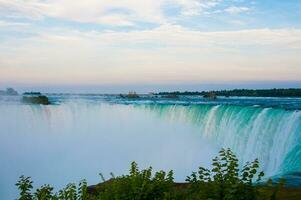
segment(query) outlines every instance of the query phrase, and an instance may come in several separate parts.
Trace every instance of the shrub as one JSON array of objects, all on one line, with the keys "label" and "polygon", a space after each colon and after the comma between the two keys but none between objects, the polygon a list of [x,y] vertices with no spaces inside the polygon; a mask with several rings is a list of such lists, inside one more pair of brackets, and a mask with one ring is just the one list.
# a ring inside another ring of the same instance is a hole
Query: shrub
[{"label": "shrub", "polygon": [[29,177],[21,176],[19,181],[16,183],[16,187],[17,185],[19,192],[20,190],[20,196],[19,200],[31,200],[33,197],[31,193],[31,189],[33,188],[32,183],[33,183],[30,179]]},{"label": "shrub", "polygon": [[137,200],[160,199],[165,199],[170,196],[171,192],[173,189],[173,172],[171,171],[167,173],[163,171],[156,172],[152,177],[152,168],[150,167],[144,170],[139,171],[138,166],[135,162],[132,162],[130,171],[130,175],[124,175],[119,177],[113,178],[109,181],[109,184],[104,185],[101,192],[99,194],[100,199],[108,200],[115,199],[133,200],[133,199]]},{"label": "shrub", "polygon": [[259,167],[259,163],[257,159],[252,162],[247,162],[240,171],[238,164],[238,160],[230,149],[222,149],[217,157],[213,158],[212,169],[207,169],[200,166],[198,172],[194,172],[186,178],[187,183],[178,184],[174,182],[173,171],[166,172],[162,171],[158,171],[153,174],[152,167],[143,170],[139,170],[137,163],[132,162],[129,174],[115,177],[111,172],[111,179],[106,181],[102,174],[100,175],[103,182],[93,187],[93,191],[88,192],[87,182],[84,180],[77,185],[72,183],[55,193],[50,185],[44,185],[32,193],[32,182],[29,177],[21,176],[16,185],[20,192],[19,200],[157,200],[161,199],[166,200],[174,200],[181,199],[194,200],[194,199],[203,200],[276,200],[276,196],[285,183],[282,179],[276,186],[270,179],[266,184],[261,183],[264,173],[258,171]]},{"label": "shrub", "polygon": [[33,183],[30,179],[30,177],[27,177],[21,176],[20,179],[16,185],[18,188],[20,192],[20,196],[19,196],[18,200],[87,200],[92,199],[88,196],[87,191],[87,182],[84,180],[79,183],[78,187],[74,184],[69,184],[64,188],[60,190],[56,193],[54,195],[53,191],[53,187],[49,185],[44,185],[39,188],[32,194],[32,187],[33,189],[32,183]]},{"label": "shrub", "polygon": [[230,149],[222,149],[219,153],[219,155],[213,159],[212,168],[211,170],[200,167],[198,172],[194,172],[186,179],[190,184],[188,195],[190,199],[203,199],[226,200],[247,200],[268,199],[272,199],[273,194],[275,196],[278,191],[279,186],[274,187],[278,189],[272,194],[269,194],[259,189],[263,187],[263,185],[261,182],[264,173],[258,171],[259,167],[258,159],[256,159],[252,162],[247,162],[240,171],[239,169],[238,160]]}]

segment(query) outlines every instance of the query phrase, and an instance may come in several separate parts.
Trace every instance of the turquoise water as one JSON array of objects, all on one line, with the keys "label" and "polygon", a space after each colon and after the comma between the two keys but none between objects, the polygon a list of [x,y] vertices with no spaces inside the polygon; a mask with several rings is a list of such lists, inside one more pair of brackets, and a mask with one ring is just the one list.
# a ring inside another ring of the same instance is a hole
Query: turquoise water
[{"label": "turquoise water", "polygon": [[219,105],[212,106],[210,105],[194,105],[190,106],[168,105],[148,105],[141,108],[156,113],[159,117],[176,122],[191,124],[199,129],[200,138],[220,147],[230,148],[238,154],[242,163],[258,158],[262,164],[262,168],[266,173],[267,176],[272,176],[278,174],[286,174],[292,172],[300,171],[301,163],[301,151],[300,147],[301,137],[301,112],[297,111],[268,108],[251,107],[247,106]]},{"label": "turquoise water", "polygon": [[221,98],[215,101],[192,97],[186,97],[176,100],[160,98],[144,97],[138,100],[128,100],[110,95],[49,95],[53,105],[44,106],[34,105],[27,105],[20,103],[20,97],[0,97],[0,156],[1,160],[0,171],[0,199],[15,199],[17,192],[14,185],[21,174],[31,176],[37,185],[49,183],[57,187],[61,187],[70,182],[76,182],[85,177],[91,185],[101,181],[97,174],[102,171],[108,178],[111,171],[117,175],[127,172],[130,162],[136,160],[143,168],[151,165],[156,169],[175,169],[176,181],[183,181],[187,175],[200,166],[210,167],[211,158],[223,147],[232,149],[238,156],[242,163],[258,158],[267,177],[286,177],[290,185],[301,185],[301,99],[279,98]]}]

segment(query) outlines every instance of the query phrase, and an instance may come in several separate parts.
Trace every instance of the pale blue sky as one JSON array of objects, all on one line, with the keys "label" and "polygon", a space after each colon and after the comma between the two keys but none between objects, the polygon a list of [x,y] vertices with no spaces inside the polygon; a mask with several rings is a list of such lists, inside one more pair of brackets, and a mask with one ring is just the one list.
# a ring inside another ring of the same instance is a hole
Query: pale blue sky
[{"label": "pale blue sky", "polygon": [[173,89],[196,89],[211,83],[221,85],[248,83],[247,87],[266,87],[273,84],[278,87],[283,83],[283,87],[291,86],[300,87],[301,67],[301,0],[295,0],[110,0],[88,0],[84,1],[68,0],[0,0],[0,88],[11,85],[16,87],[52,89],[62,87],[71,90],[95,87],[101,90],[111,91],[125,90],[126,86],[142,90],[145,84],[145,90],[151,90],[150,84]]}]

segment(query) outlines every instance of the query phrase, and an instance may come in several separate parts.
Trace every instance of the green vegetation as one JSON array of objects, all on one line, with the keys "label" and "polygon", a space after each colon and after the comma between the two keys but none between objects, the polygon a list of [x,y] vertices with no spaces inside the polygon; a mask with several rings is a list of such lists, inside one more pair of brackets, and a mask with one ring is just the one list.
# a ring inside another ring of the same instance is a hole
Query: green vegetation
[{"label": "green vegetation", "polygon": [[127,95],[121,94],[120,95],[121,98],[125,98],[134,99],[139,98],[139,96],[136,92],[132,91],[130,91]]},{"label": "green vegetation", "polygon": [[225,90],[215,91],[189,92],[190,91],[182,92],[177,91],[173,92],[161,92],[157,94],[159,95],[194,95],[207,96],[211,94],[213,94],[217,96],[224,96],[228,97],[233,96],[237,96],[258,97],[301,97],[301,89],[297,88],[283,89],[277,89],[273,88],[275,89],[258,89],[254,90],[250,89],[243,89]]},{"label": "green vegetation", "polygon": [[217,95],[213,92],[209,92],[205,94],[204,93],[203,97],[209,99],[214,99],[212,100],[217,99]]},{"label": "green vegetation", "polygon": [[50,103],[47,97],[45,96],[38,96],[36,97],[23,97],[22,100],[24,103],[36,104],[49,105]]},{"label": "green vegetation", "polygon": [[27,92],[23,94],[23,96],[22,100],[24,103],[35,104],[49,105],[50,104],[49,100],[47,96],[43,95],[39,92]]},{"label": "green vegetation", "polygon": [[194,172],[186,178],[187,183],[174,183],[173,178],[173,171],[166,172],[160,171],[153,174],[151,167],[140,171],[136,163],[132,163],[129,175],[124,175],[116,177],[111,173],[112,178],[106,182],[101,174],[103,182],[97,185],[88,187],[86,181],[81,181],[77,187],[75,184],[69,184],[64,188],[55,193],[50,185],[44,185],[32,193],[33,186],[29,177],[22,176],[16,185],[20,192],[19,200],[113,200],[150,200],[154,199],[173,200],[181,199],[194,200],[272,200],[276,200],[278,193],[282,189],[284,182],[282,181],[275,185],[271,180],[264,184],[261,181],[264,173],[258,171],[259,163],[257,159],[252,162],[246,163],[240,171],[238,167],[238,161],[235,155],[229,150],[222,149],[217,157],[213,158],[212,169],[199,168],[198,172]]},{"label": "green vegetation", "polygon": [[180,97],[174,94],[167,94],[169,95],[165,95],[164,97],[170,99],[177,99]]},{"label": "green vegetation", "polygon": [[53,192],[53,188],[49,185],[44,185],[39,188],[33,193],[31,191],[33,187],[32,184],[34,183],[29,179],[31,178],[27,177],[21,176],[19,180],[16,185],[18,189],[20,192],[18,200],[86,200],[90,199],[87,193],[87,184],[85,180],[81,181],[78,186],[78,187],[74,184],[68,184],[66,187],[54,194]]}]

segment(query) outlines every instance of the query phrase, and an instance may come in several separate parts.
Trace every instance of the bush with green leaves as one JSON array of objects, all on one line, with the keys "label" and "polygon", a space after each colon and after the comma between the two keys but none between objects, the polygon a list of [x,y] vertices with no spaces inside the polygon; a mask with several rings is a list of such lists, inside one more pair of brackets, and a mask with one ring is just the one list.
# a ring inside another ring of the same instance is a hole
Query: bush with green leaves
[{"label": "bush with green leaves", "polygon": [[[269,185],[265,185],[261,182],[263,175],[264,177],[264,172],[259,172],[259,162],[257,158],[252,162],[247,162],[240,171],[239,167],[238,160],[234,154],[230,149],[222,149],[219,153],[219,155],[213,159],[212,168],[211,170],[200,167],[198,172],[194,172],[186,179],[190,184],[188,195],[190,199],[234,200],[249,200],[270,199],[273,194],[275,197],[275,192],[271,194],[262,191],[262,188]],[[278,186],[274,188],[278,188]]]},{"label": "bush with green leaves", "polygon": [[49,185],[44,185],[37,189],[36,190],[36,191],[32,193],[33,185],[32,186],[33,182],[30,179],[30,177],[27,177],[21,176],[19,181],[18,181],[16,185],[18,188],[20,192],[19,200],[88,200],[89,196],[87,192],[87,183],[84,179],[79,183],[78,187],[74,184],[69,184],[64,188],[55,193],[53,191],[54,188]]},{"label": "bush with green leaves", "polygon": [[172,193],[174,184],[173,179],[173,171],[170,171],[167,173],[163,171],[156,172],[153,176],[152,173],[152,168],[150,167],[146,169],[139,171],[138,166],[135,162],[132,162],[130,171],[129,175],[125,175],[118,177],[110,179],[108,184],[103,185],[101,191],[98,195],[100,199],[109,200],[113,199],[118,200],[137,200],[160,199],[169,199]]},{"label": "bush with green leaves", "polygon": [[29,200],[33,199],[33,195],[31,193],[32,187],[33,189],[32,183],[33,183],[30,179],[30,177],[21,176],[19,181],[16,183],[16,187],[17,185],[19,192],[20,190],[20,196],[19,200]]},{"label": "bush with green leaves", "polygon": [[217,157],[213,158],[212,169],[199,168],[198,172],[194,172],[186,178],[187,183],[178,184],[174,182],[173,171],[166,172],[160,171],[153,173],[151,167],[140,171],[136,162],[132,162],[129,174],[115,177],[111,172],[111,179],[106,181],[101,173],[100,176],[104,182],[92,187],[88,191],[87,183],[85,180],[81,181],[78,186],[74,184],[69,184],[64,188],[55,193],[54,188],[49,185],[44,185],[33,192],[32,182],[29,177],[22,176],[16,185],[20,192],[19,200],[157,200],[161,199],[166,200],[179,200],[177,199],[198,200],[276,200],[276,196],[283,186],[284,183],[282,179],[276,186],[270,179],[266,184],[262,183],[263,172],[259,172],[259,163],[257,159],[252,162],[247,162],[240,170],[237,158],[230,149],[222,149]]}]

